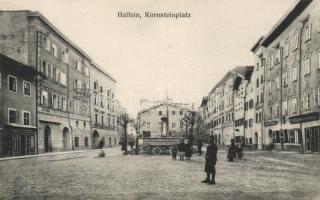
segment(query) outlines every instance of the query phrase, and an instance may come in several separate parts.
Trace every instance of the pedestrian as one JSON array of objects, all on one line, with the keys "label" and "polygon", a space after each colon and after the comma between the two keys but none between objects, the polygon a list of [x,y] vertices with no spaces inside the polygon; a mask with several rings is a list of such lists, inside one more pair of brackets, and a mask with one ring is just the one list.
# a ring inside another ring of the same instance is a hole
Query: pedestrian
[{"label": "pedestrian", "polygon": [[131,152],[133,150],[134,142],[132,141],[129,142],[130,148]]},{"label": "pedestrian", "polygon": [[180,160],[184,160],[185,152],[185,145],[183,141],[184,140],[180,141],[179,145],[178,146],[178,154],[177,152],[178,156],[179,154]]},{"label": "pedestrian", "polygon": [[[217,160],[217,156],[218,148],[214,141],[214,137],[210,137],[208,143],[209,141],[209,145],[207,148],[205,156],[206,161],[205,162],[205,171],[207,175],[206,179],[202,181],[202,183],[215,184],[215,179],[216,171],[215,167]],[[210,178],[211,175],[211,180]]]},{"label": "pedestrian", "polygon": [[176,160],[177,152],[177,147],[175,144],[173,147],[172,145],[171,153],[173,161],[174,160]]},{"label": "pedestrian", "polygon": [[284,139],[282,137],[280,142],[281,144],[281,148],[283,152],[284,150]]},{"label": "pedestrian", "polygon": [[234,139],[231,139],[231,144],[228,150],[228,156],[227,154],[228,161],[233,162],[234,162],[235,155],[236,149]]},{"label": "pedestrian", "polygon": [[197,146],[198,152],[201,157],[202,154],[202,147],[203,145],[202,140],[198,140],[198,142]]},{"label": "pedestrian", "polygon": [[192,155],[192,141],[190,140],[188,140],[186,145],[185,146],[185,155],[187,160],[191,160],[190,159]]}]

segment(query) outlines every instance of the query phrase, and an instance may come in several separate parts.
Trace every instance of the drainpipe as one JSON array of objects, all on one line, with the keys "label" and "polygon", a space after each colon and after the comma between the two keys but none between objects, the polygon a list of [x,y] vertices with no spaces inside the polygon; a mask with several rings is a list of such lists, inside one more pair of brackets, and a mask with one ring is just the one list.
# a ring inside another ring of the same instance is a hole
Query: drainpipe
[{"label": "drainpipe", "polygon": [[69,66],[68,64],[67,71],[68,83],[67,90],[68,94],[67,92],[68,96],[67,94],[68,102],[68,108],[67,110],[68,114],[68,118],[69,126],[71,130],[70,136],[71,138],[72,151],[74,151],[73,133],[73,129],[71,125],[70,114],[70,96],[69,77],[70,72],[69,71]]},{"label": "drainpipe", "polygon": [[[301,116],[302,112],[302,108],[301,110],[302,105],[301,104],[302,100],[301,95],[302,81],[302,74],[301,76],[302,68],[301,70],[302,66],[302,35],[305,24],[308,20],[308,16],[307,18],[305,18],[301,21],[302,25],[301,30],[300,28],[299,43],[299,116]],[[299,123],[300,128],[301,138],[301,152],[303,153],[305,152],[304,147],[303,141],[305,141],[305,140],[302,133],[302,122]],[[298,137],[299,139],[299,136]]]},{"label": "drainpipe", "polygon": [[[263,102],[261,112],[261,120],[260,118],[261,122],[260,120],[261,126],[260,124],[261,128],[261,147],[263,150],[264,146],[263,148],[264,142],[264,113],[265,97],[264,99],[265,93],[265,68],[266,63],[264,58],[261,59],[264,59],[263,74],[263,86],[262,90],[263,94]],[[262,96],[261,97],[262,99]]]},{"label": "drainpipe", "polygon": [[[283,72],[282,66],[283,68],[283,49],[280,45],[279,47],[280,55],[280,80],[279,78],[280,82],[280,106],[279,104],[280,111],[279,115],[280,119],[280,133],[284,138],[284,134],[282,126],[283,121],[282,117],[283,119],[283,115],[282,98],[283,98],[282,93],[283,82],[282,78]],[[283,138],[282,138],[283,140],[285,139]]]},{"label": "drainpipe", "polygon": [[[36,150],[35,148],[35,154],[38,154],[38,136],[39,138],[38,129],[38,74],[36,77],[36,97],[35,95],[36,101],[36,108],[35,113],[36,127],[37,127],[36,131],[36,135],[35,139],[36,138],[35,146]],[[36,33],[36,70],[38,73],[38,54],[39,46],[38,48],[39,36],[40,32],[38,30]]]}]

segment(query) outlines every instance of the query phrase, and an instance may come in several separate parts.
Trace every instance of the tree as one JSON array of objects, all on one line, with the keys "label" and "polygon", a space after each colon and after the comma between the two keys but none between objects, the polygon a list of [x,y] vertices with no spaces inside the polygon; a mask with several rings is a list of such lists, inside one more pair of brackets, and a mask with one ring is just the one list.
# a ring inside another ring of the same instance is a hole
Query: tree
[{"label": "tree", "polygon": [[[194,126],[198,121],[199,116],[197,112],[195,111],[191,111],[186,114],[185,115],[181,120],[181,121],[186,127],[186,135],[189,135],[191,138],[193,135],[193,130]],[[189,124],[191,128],[190,133],[191,134],[188,134],[188,130]]]},{"label": "tree", "polygon": [[134,128],[136,132],[136,148],[135,152],[137,155],[139,151],[138,148],[138,137],[141,136],[140,132],[140,128],[144,126],[145,124],[145,122],[142,122],[139,117],[137,118],[136,119],[131,121],[131,123]]},{"label": "tree", "polygon": [[127,128],[128,124],[132,121],[131,120],[129,117],[128,113],[122,113],[118,116],[118,120],[117,121],[120,126],[124,128],[124,142],[123,140],[124,145],[125,149],[124,147],[125,152],[124,153],[126,156],[127,152]]}]

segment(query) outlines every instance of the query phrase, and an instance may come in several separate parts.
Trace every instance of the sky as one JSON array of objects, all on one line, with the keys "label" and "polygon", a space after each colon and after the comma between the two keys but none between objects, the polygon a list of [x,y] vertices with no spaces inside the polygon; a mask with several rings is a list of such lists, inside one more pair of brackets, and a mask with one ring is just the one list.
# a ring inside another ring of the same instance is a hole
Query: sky
[{"label": "sky", "polygon": [[[250,49],[261,36],[267,34],[275,24],[293,4],[297,0],[159,0],[155,1],[147,0],[19,0],[0,0],[0,10],[26,10],[39,11],[65,35],[82,49],[97,63],[117,79],[116,96],[131,115],[135,115],[139,108],[139,99],[160,100],[168,96],[176,101],[190,104],[194,103],[196,108],[200,104],[201,100],[228,71],[236,66],[253,65],[253,55]],[[144,12],[187,12],[191,14],[191,18],[144,18]],[[137,12],[141,14],[142,18],[118,18],[118,12]]]}]

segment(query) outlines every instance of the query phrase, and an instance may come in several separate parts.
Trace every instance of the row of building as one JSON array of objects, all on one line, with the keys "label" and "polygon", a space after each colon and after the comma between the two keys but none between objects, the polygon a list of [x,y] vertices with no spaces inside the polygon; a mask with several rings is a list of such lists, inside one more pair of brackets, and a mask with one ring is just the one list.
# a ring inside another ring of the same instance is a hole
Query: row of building
[{"label": "row of building", "polygon": [[115,97],[116,80],[91,59],[86,53],[72,42],[40,13],[25,10],[23,11],[0,11],[0,146],[0,156],[13,156],[33,154],[56,151],[72,150],[94,148],[103,146],[108,147],[117,146],[119,142],[119,137],[117,133],[117,112],[121,107]]},{"label": "row of building", "polygon": [[254,57],[254,66],[237,67],[230,71],[203,99],[200,108],[202,119],[199,130],[200,134],[209,135],[214,135],[220,145],[229,145],[231,139],[240,140],[254,148],[262,149],[269,148],[282,149],[290,151],[315,152],[320,152],[320,120],[319,116],[320,106],[320,1],[302,0],[296,2],[292,8],[288,10],[267,35],[261,37],[251,49]]}]

